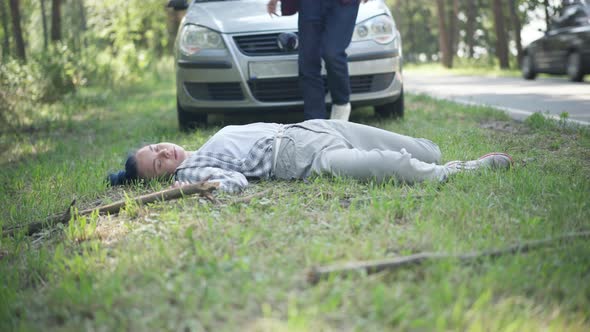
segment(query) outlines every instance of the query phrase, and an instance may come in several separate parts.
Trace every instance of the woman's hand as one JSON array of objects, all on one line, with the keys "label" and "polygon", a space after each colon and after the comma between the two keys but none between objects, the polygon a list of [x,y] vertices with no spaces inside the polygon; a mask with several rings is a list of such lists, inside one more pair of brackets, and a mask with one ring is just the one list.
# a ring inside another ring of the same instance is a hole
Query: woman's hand
[{"label": "woman's hand", "polygon": [[277,13],[277,4],[278,0],[269,0],[269,1],[267,4],[267,10],[268,14],[272,17],[273,15],[278,16],[279,16]]},{"label": "woman's hand", "polygon": [[170,187],[175,188],[177,188],[190,184],[190,182],[184,181],[175,181],[175,183]]}]

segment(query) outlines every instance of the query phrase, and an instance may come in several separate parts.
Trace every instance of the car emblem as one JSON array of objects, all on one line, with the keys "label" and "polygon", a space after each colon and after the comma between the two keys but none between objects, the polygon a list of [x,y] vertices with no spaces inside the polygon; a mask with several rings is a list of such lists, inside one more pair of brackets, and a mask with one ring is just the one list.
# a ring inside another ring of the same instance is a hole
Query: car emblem
[{"label": "car emblem", "polygon": [[282,33],[278,35],[277,39],[277,43],[280,50],[284,52],[290,52],[295,51],[298,49],[298,45],[299,43],[297,34],[289,32],[285,33]]}]

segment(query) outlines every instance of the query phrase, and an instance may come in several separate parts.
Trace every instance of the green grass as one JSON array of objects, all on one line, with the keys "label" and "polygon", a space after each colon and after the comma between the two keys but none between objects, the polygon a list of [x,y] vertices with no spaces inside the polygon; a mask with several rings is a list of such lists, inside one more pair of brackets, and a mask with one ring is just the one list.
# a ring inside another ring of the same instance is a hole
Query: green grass
[{"label": "green grass", "polygon": [[445,68],[439,63],[423,63],[419,64],[415,63],[408,63],[404,65],[404,70],[412,72],[433,75],[457,75],[474,76],[497,77],[521,77],[521,72],[517,69],[500,69],[499,65],[495,64],[486,64],[478,62],[460,61],[455,61],[453,68]]},{"label": "green grass", "polygon": [[[457,175],[444,184],[427,183],[409,186],[390,183],[381,185],[318,176],[305,181],[252,183],[246,195],[272,188],[273,193],[246,204],[232,204],[233,196],[218,194],[219,206],[195,197],[141,207],[130,206],[117,216],[91,216],[75,218],[68,225],[30,237],[0,238],[0,330],[133,330],[296,331],[341,330],[378,331],[386,330],[587,331],[590,327],[590,245],[587,240],[576,240],[528,253],[464,264],[451,260],[429,263],[398,271],[373,274],[336,275],[314,286],[305,283],[305,272],[310,266],[391,257],[424,251],[459,252],[503,247],[522,241],[590,229],[590,134],[586,128],[572,127],[534,116],[523,123],[512,122],[503,114],[488,108],[463,106],[419,96],[407,96],[404,121],[378,120],[368,108],[356,113],[353,120],[405,134],[430,138],[441,146],[444,161],[473,158],[490,151],[505,151],[514,155],[518,166],[509,171]],[[188,134],[177,132],[174,89],[171,75],[148,79],[138,86],[111,91],[89,87],[52,110],[66,114],[23,134],[2,134],[0,223],[3,227],[46,218],[50,214],[64,212],[74,197],[79,209],[166,187],[167,183],[152,182],[125,188],[108,188],[103,181],[108,172],[120,169],[127,151],[145,142],[172,141],[196,149],[223,124],[217,122]],[[281,121],[286,118],[277,115],[268,121]]]},{"label": "green grass", "polygon": [[[497,63],[489,64],[479,60],[473,61],[466,59],[456,59],[452,68],[445,68],[439,63],[408,63],[404,65],[404,70],[411,73],[427,75],[451,75],[472,76],[495,77],[522,77],[522,72],[518,69],[513,68],[507,69],[501,69]],[[567,75],[559,75],[539,74],[538,78],[552,78],[559,77],[567,79]],[[586,75],[584,79],[585,82],[590,82],[590,75]]]}]

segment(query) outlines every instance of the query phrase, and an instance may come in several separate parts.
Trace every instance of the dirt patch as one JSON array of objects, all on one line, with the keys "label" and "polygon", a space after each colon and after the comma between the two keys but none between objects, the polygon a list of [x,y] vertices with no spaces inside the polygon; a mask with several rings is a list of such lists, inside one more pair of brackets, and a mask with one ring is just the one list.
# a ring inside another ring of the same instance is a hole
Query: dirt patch
[{"label": "dirt patch", "polygon": [[123,238],[129,233],[129,228],[125,226],[124,222],[122,220],[118,220],[118,218],[104,217],[100,217],[99,222],[95,231],[96,235],[103,243],[107,245],[111,245],[116,243]]},{"label": "dirt patch", "polygon": [[503,132],[514,134],[525,134],[529,132],[529,128],[520,123],[512,121],[486,121],[481,123],[480,124],[480,128],[493,130]]}]

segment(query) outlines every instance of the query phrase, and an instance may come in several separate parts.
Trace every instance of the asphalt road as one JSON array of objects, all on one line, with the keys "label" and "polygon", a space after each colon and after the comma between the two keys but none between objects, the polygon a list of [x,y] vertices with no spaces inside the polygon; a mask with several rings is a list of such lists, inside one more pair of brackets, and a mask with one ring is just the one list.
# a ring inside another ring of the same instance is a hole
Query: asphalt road
[{"label": "asphalt road", "polygon": [[461,103],[483,105],[495,107],[505,111],[517,120],[521,120],[536,112],[548,113],[557,117],[565,111],[574,122],[590,125],[590,82],[575,83],[561,77],[551,78],[540,78],[530,81],[515,77],[499,77],[453,76],[430,75],[419,73],[404,72],[404,90],[409,93],[416,94],[423,93],[438,98],[453,100]]}]

